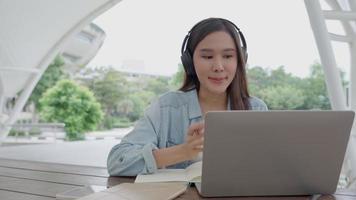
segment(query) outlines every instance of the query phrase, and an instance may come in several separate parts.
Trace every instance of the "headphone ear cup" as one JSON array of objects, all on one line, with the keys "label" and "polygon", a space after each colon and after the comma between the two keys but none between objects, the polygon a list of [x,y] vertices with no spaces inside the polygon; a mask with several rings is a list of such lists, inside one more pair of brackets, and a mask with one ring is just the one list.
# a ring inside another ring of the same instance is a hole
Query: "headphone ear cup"
[{"label": "headphone ear cup", "polygon": [[192,76],[196,75],[195,69],[194,67],[193,60],[190,54],[186,49],[183,54],[181,56],[181,60],[186,73],[187,73],[188,76]]},{"label": "headphone ear cup", "polygon": [[248,54],[245,48],[243,46],[242,49],[242,55],[245,62],[246,63],[247,63],[248,55]]}]

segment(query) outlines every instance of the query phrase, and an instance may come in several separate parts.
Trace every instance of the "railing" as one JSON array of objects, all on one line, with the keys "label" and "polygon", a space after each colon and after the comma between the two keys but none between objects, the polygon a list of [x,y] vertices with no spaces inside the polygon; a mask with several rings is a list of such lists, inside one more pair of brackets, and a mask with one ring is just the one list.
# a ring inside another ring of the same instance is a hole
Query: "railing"
[{"label": "railing", "polygon": [[[14,132],[13,139],[14,137],[13,143],[20,142],[19,140],[28,138],[35,136],[39,140],[43,140],[47,138],[48,135],[51,138],[53,138],[53,142],[57,142],[58,139],[64,140],[65,136],[65,134],[59,135],[59,133],[65,133],[64,129],[65,125],[64,123],[17,123],[19,124],[14,124],[9,126],[9,128]],[[46,133],[47,131],[47,134],[43,134]],[[7,137],[10,138],[10,136]],[[19,134],[22,133],[21,135]]]}]

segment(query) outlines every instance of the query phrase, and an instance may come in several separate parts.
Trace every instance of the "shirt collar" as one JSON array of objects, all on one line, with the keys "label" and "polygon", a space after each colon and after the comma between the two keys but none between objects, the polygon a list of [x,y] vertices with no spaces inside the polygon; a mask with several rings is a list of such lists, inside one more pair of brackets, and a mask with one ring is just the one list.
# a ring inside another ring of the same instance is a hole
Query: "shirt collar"
[{"label": "shirt collar", "polygon": [[[188,105],[189,119],[199,118],[200,117],[201,119],[202,115],[201,108],[199,103],[197,91],[196,89],[189,90],[191,91],[186,92],[188,97]],[[228,101],[227,110],[231,110],[231,105],[230,98],[228,98]]]}]

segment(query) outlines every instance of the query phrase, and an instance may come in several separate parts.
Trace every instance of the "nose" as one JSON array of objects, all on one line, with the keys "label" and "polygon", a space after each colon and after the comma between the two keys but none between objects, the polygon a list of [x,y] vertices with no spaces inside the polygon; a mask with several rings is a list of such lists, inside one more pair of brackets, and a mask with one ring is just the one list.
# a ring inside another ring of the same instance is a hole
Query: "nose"
[{"label": "nose", "polygon": [[224,68],[223,63],[221,58],[215,58],[213,64],[213,68],[212,68],[214,72],[220,72],[224,71]]}]

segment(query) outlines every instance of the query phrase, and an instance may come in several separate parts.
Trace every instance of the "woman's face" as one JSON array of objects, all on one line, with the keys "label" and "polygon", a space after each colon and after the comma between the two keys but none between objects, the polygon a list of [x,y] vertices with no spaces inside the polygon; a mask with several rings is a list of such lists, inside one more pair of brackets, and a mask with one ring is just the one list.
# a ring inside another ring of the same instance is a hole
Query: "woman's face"
[{"label": "woman's face", "polygon": [[193,61],[195,68],[200,84],[200,92],[208,93],[213,94],[221,94],[225,93],[227,88],[230,84],[234,78],[237,66],[237,52],[235,44],[231,36],[227,33],[223,31],[218,31],[209,34],[202,40],[198,44],[194,52],[193,57]]}]

